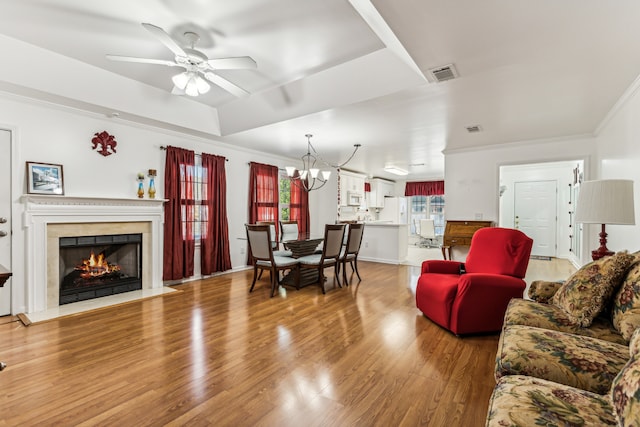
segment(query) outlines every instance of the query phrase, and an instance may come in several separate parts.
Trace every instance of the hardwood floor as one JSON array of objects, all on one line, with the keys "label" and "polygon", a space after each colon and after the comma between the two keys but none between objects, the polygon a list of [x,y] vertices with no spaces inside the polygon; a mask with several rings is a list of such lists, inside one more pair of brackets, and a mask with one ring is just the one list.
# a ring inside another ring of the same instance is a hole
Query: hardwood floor
[{"label": "hardwood floor", "polygon": [[363,281],[357,286],[333,290],[330,276],[325,296],[316,285],[298,290],[283,289],[273,298],[269,298],[269,279],[266,273],[249,295],[250,270],[178,286],[180,292],[23,327],[19,321],[0,325],[0,359],[9,365],[0,375],[0,425],[87,425],[346,426],[483,426],[489,398],[494,385],[493,367],[498,335],[458,338],[429,321],[415,308],[414,291],[419,268],[362,262],[359,267]]}]

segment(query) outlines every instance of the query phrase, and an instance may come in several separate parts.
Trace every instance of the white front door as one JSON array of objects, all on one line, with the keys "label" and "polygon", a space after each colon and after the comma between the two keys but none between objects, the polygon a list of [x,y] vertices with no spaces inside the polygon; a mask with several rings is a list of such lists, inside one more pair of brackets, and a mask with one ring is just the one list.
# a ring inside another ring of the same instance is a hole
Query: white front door
[{"label": "white front door", "polygon": [[[0,129],[0,264],[10,269],[11,267],[11,178],[11,132]],[[12,279],[10,278],[0,290],[0,316],[9,315],[11,311],[11,287]]]},{"label": "white front door", "polygon": [[533,181],[531,182],[515,182],[514,228],[519,229],[534,240],[531,255],[556,257],[556,214],[557,185],[556,181]]}]

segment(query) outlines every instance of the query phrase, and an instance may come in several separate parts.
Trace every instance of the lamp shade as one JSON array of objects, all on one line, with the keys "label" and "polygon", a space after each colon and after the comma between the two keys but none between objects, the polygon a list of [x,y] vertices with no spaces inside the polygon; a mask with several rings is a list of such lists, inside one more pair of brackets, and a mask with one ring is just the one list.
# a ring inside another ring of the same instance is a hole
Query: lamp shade
[{"label": "lamp shade", "polygon": [[576,206],[575,220],[577,223],[596,224],[631,225],[635,225],[634,199],[633,184],[633,180],[615,180],[606,180],[586,181],[581,184]]}]

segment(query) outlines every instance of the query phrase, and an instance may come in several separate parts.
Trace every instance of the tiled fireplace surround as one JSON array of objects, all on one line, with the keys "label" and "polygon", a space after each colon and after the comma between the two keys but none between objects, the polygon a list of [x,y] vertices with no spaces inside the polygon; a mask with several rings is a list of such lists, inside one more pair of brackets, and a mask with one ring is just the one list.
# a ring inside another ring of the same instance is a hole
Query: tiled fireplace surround
[{"label": "tiled fireplace surround", "polygon": [[143,290],[162,288],[162,243],[163,201],[151,199],[126,199],[28,195],[22,197],[25,206],[24,217],[24,225],[26,232],[26,283],[27,313],[35,313],[57,308],[59,304],[59,237],[68,237],[89,235],[142,233]]}]

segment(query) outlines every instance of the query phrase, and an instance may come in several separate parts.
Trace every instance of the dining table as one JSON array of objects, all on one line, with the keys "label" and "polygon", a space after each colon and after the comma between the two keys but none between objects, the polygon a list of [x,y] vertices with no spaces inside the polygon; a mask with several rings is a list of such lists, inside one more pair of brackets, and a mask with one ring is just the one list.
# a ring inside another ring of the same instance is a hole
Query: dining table
[{"label": "dining table", "polygon": [[300,258],[300,257],[314,254],[319,245],[325,240],[321,237],[303,237],[293,240],[287,240],[282,242],[284,247],[292,253],[292,258]]},{"label": "dining table", "polygon": [[[304,235],[296,239],[288,240],[282,242],[284,247],[292,253],[291,257],[298,258],[316,253],[320,244],[324,241],[323,237],[308,235]],[[298,289],[318,282],[318,271],[307,269],[302,269],[298,266],[284,276],[281,282],[284,285],[293,286]]]}]

